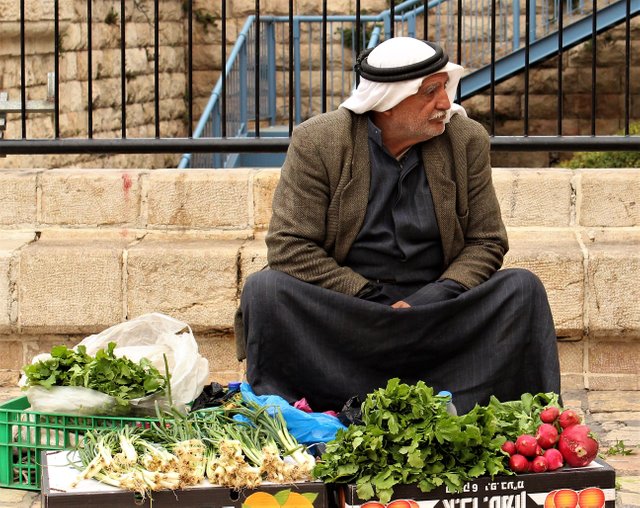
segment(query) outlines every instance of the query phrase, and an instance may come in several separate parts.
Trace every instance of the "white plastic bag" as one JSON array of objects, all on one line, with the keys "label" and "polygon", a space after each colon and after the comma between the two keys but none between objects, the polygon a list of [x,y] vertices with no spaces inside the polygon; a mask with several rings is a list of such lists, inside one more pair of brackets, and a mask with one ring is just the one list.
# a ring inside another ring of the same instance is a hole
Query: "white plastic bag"
[{"label": "white plastic bag", "polygon": [[[180,407],[192,401],[200,394],[208,376],[208,361],[199,354],[197,343],[189,326],[185,323],[161,313],[150,313],[111,327],[98,334],[88,336],[77,345],[85,345],[87,354],[94,356],[99,349],[106,349],[110,342],[116,342],[114,354],[120,357],[126,357],[136,362],[145,357],[163,374],[165,373],[164,355],[166,355],[170,375],[171,395],[173,405]],[[33,411],[58,412],[74,414],[113,414],[116,405],[114,398],[97,391],[80,387],[53,387],[52,389],[37,386],[28,388],[27,395]],[[168,395],[163,393],[131,400],[131,414],[144,415],[154,415],[156,401],[162,407],[168,407]],[[38,355],[33,361],[42,360],[45,355]]]}]

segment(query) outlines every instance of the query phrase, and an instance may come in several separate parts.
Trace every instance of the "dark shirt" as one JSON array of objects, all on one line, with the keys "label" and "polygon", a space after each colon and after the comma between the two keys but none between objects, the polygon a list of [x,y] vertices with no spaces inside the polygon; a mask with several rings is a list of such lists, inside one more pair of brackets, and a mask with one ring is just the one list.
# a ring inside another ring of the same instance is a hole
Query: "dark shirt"
[{"label": "dark shirt", "polygon": [[443,257],[440,235],[431,194],[421,158],[419,145],[411,148],[397,161],[382,144],[382,133],[369,118],[369,152],[371,164],[371,184],[367,209],[363,225],[346,259],[346,265],[370,280],[402,284],[422,285],[434,281],[442,273]]}]

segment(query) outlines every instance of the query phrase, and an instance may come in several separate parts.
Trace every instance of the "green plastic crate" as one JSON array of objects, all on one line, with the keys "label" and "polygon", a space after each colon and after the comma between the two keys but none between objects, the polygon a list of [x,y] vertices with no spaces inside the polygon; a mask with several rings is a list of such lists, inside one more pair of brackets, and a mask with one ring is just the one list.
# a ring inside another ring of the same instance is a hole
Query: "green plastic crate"
[{"label": "green plastic crate", "polygon": [[29,411],[29,400],[25,396],[10,400],[0,405],[0,487],[31,490],[40,490],[41,474],[40,456],[42,451],[67,449],[73,447],[86,430],[109,428],[118,428],[127,425],[144,425],[155,420],[150,418],[70,415]]}]

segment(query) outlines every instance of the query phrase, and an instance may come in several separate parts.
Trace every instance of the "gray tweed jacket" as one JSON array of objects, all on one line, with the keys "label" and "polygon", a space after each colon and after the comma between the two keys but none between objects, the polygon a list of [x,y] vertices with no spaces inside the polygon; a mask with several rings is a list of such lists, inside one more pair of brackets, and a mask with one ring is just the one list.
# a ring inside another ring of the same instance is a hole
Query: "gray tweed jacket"
[{"label": "gray tweed jacket", "polygon": [[[354,114],[344,108],[309,119],[295,129],[273,200],[273,214],[266,240],[268,249],[268,264],[270,268],[284,272],[301,280],[350,295],[358,293],[368,282],[363,276],[342,265],[363,223],[367,208],[370,183],[367,116]],[[479,123],[455,114],[443,134],[423,143],[422,157],[440,231],[444,256],[444,268],[440,278],[453,279],[469,289],[488,279],[500,267],[508,248],[507,237],[491,178],[488,135]],[[245,358],[245,340],[241,313],[239,308],[235,318],[236,349],[239,361]]]},{"label": "gray tweed jacket", "polygon": [[[363,223],[367,207],[370,180],[367,117],[342,108],[313,118],[295,128],[274,198],[272,219],[266,239],[269,267],[284,272],[304,281],[354,296],[367,283],[367,279],[342,265]],[[423,143],[422,156],[428,182],[431,190],[444,253],[444,270],[440,277],[455,280],[469,289],[488,279],[501,265],[508,246],[507,237],[491,178],[488,134],[480,124],[460,115],[454,115],[442,135]]]}]

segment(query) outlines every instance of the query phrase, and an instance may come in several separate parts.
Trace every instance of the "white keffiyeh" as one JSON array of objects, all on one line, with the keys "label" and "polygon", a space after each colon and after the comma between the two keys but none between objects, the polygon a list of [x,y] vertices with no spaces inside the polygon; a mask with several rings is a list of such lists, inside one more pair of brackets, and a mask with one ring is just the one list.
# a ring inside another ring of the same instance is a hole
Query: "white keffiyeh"
[{"label": "white keffiyeh", "polygon": [[[454,102],[458,84],[464,72],[464,67],[453,63],[449,62],[436,71],[417,78],[391,82],[377,82],[362,78],[350,97],[339,106],[360,114],[370,111],[385,111],[394,107],[403,100],[417,92],[425,78],[446,71],[449,75],[446,91],[452,106],[449,112],[448,120],[452,114],[461,114],[467,116],[464,108]],[[418,39],[407,37],[396,37],[383,42],[374,49],[367,57],[367,63],[372,67],[388,69],[400,68],[427,60],[435,55],[435,50],[429,45]]]}]

